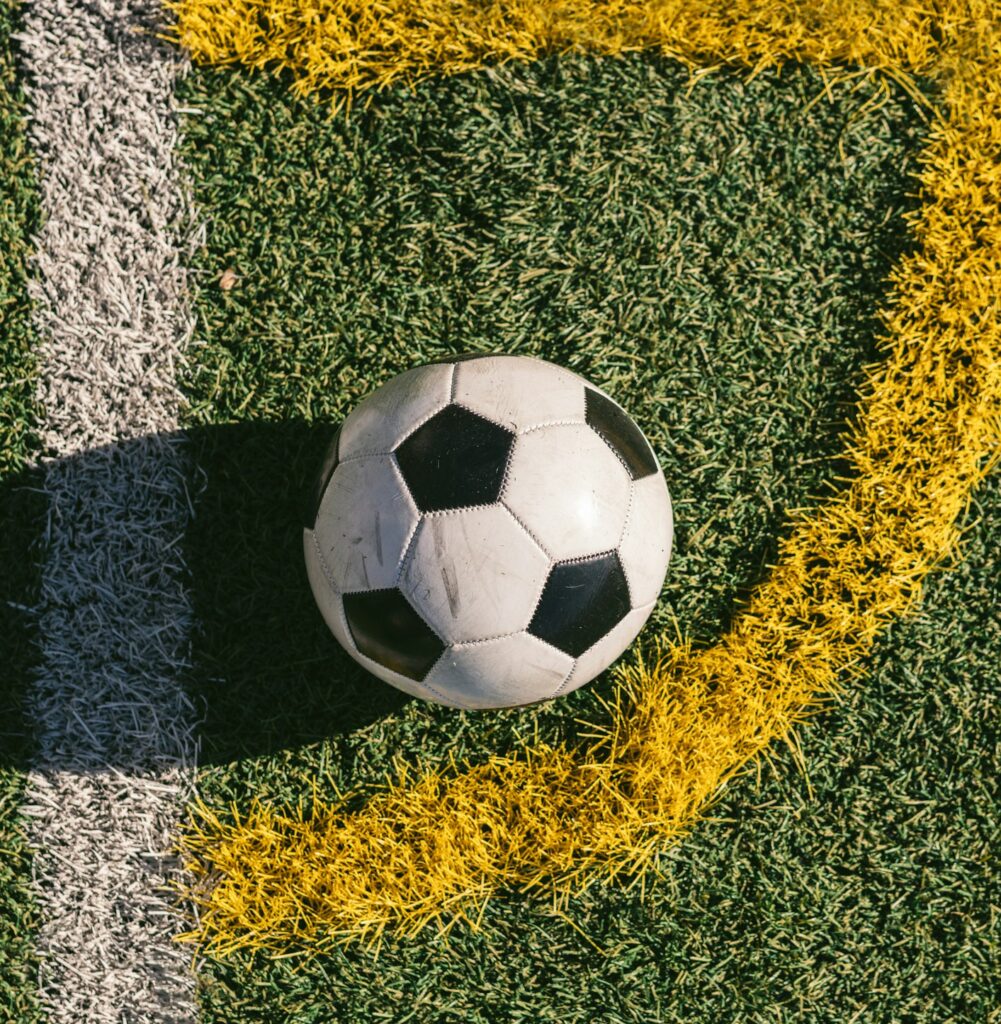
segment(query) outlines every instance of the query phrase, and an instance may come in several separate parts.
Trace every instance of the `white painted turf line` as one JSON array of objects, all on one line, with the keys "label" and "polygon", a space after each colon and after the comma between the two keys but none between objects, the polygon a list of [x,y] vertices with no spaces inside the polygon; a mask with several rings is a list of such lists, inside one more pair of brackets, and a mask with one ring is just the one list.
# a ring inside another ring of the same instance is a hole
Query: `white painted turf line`
[{"label": "white painted turf line", "polygon": [[39,336],[40,400],[44,409],[45,487],[49,500],[38,622],[40,665],[28,703],[38,734],[38,754],[29,778],[25,809],[34,856],[34,889],[43,919],[38,940],[41,996],[53,1024],[196,1021],[191,955],[170,941],[179,925],[162,888],[177,872],[164,852],[194,781],[195,715],[182,687],[193,610],[185,586],[181,541],[190,512],[185,491],[186,460],[176,423],[181,403],[175,374],[193,322],[185,300],[184,249],[191,238],[189,213],[175,159],[174,85],[184,62],[153,39],[160,14],[151,0],[27,0],[19,41],[28,97],[29,137],[38,158],[44,225],[37,238],[33,292]]}]

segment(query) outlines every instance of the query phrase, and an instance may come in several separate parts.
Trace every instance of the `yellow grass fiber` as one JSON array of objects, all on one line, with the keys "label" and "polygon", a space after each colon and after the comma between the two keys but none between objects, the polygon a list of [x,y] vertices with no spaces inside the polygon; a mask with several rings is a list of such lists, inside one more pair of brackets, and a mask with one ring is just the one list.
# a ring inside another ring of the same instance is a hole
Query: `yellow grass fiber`
[{"label": "yellow grass fiber", "polygon": [[612,56],[633,50],[655,50],[694,69],[721,63],[737,63],[760,70],[790,58],[824,67],[842,63],[923,74],[944,54],[994,18],[995,0],[644,0],[166,0],[176,19],[169,34],[199,62],[291,70],[297,92],[336,89],[335,102],[349,98],[355,91],[403,81],[411,85],[430,76],[456,74],[489,64],[575,50]]},{"label": "yellow grass fiber", "polygon": [[793,729],[857,673],[878,632],[919,599],[922,578],[957,553],[958,527],[973,488],[999,459],[1001,412],[1001,34],[986,2],[940,0],[935,14],[911,0],[895,2],[559,3],[334,2],[178,0],[178,34],[198,58],[266,63],[279,58],[303,75],[299,85],[382,83],[432,70],[461,71],[492,55],[532,56],[551,44],[589,44],[605,53],[651,45],[688,62],[728,61],[753,70],[788,58],[938,75],[944,88],[945,113],[935,115],[921,163],[922,207],[908,217],[917,248],[893,270],[881,323],[886,361],[870,368],[861,396],[864,408],[844,451],[853,468],[840,493],[811,511],[791,512],[776,565],[721,641],[707,650],[662,642],[651,658],[623,666],[611,727],[585,751],[540,745],[478,765],[415,769],[401,765],[396,780],[357,811],[319,803],[310,815],[265,807],[196,810],[184,841],[199,912],[197,924],[183,937],[221,955],[242,947],[309,951],[360,936],[375,943],[389,926],[412,934],[433,923],[446,930],[459,920],[475,923],[489,897],[500,889],[566,894],[600,877],[643,876],[660,852],[688,829],[729,779],[777,738],[796,745]]}]

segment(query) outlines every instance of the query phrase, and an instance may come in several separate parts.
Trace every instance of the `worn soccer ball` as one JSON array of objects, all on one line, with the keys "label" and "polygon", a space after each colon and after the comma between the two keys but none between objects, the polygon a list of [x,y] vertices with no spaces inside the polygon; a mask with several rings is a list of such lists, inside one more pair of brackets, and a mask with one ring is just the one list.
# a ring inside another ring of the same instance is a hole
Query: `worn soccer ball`
[{"label": "worn soccer ball", "polygon": [[672,508],[665,480],[650,445],[632,419],[609,396],[569,370],[527,356],[472,356],[415,367],[392,379],[359,404],[340,427],[327,452],[306,517],[304,551],[312,591],[329,628],[352,657],[379,678],[412,695],[450,706],[479,709],[522,705],[566,694],[593,679],[627,648],[653,609],[664,579],[673,539]]}]

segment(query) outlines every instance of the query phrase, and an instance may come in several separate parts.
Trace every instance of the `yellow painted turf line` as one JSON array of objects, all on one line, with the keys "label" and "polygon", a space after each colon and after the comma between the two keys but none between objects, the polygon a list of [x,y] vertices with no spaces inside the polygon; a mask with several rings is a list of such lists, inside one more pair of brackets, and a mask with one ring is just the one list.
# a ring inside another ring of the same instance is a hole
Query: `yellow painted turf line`
[{"label": "yellow painted turf line", "polygon": [[[608,56],[634,50],[654,50],[696,69],[726,62],[746,66],[755,74],[790,57],[826,68],[840,62],[922,73],[955,38],[992,14],[992,0],[946,0],[936,16],[927,9],[933,5],[907,0],[593,0],[383,0],[376,4],[366,0],[167,0],[177,19],[171,33],[197,61],[287,70],[293,74],[297,92],[335,88],[343,98],[358,90],[473,70],[487,64],[576,50]],[[937,43],[931,23],[943,38]]]},{"label": "yellow painted turf line", "polygon": [[304,91],[332,85],[352,89],[477,67],[490,60],[576,46],[606,53],[653,47],[690,64],[725,61],[756,70],[793,58],[837,71],[841,62],[882,69],[907,85],[915,72],[940,79],[946,114],[936,115],[922,162],[923,207],[909,218],[918,248],[893,271],[883,320],[886,363],[873,369],[861,394],[865,410],[845,452],[855,472],[840,494],[817,510],[792,516],[776,567],[720,643],[708,650],[663,646],[652,660],[622,667],[613,724],[605,737],[586,752],[541,746],[465,770],[453,764],[422,774],[402,768],[395,783],[356,813],[321,805],[310,819],[257,806],[246,812],[199,807],[185,843],[201,908],[200,926],[186,936],[220,953],[242,947],[307,948],[358,935],[374,940],[391,925],[407,932],[469,919],[496,888],[578,890],[592,879],[640,871],[691,825],[728,780],[777,738],[796,746],[792,727],[824,704],[860,668],[878,633],[919,599],[922,579],[957,553],[957,525],[973,489],[997,460],[1001,438],[1001,32],[989,0],[957,0],[939,5],[935,20],[919,3],[849,0],[803,3],[509,3],[488,5],[398,0],[370,7],[355,0],[317,5],[281,0],[250,5],[209,0],[178,0],[176,32],[197,58],[289,67]]}]

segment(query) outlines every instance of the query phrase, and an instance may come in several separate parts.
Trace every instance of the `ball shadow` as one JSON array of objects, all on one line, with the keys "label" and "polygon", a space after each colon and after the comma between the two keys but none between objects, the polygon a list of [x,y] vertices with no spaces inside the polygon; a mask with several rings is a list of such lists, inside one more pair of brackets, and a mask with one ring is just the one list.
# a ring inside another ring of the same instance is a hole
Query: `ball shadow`
[{"label": "ball shadow", "polygon": [[333,432],[332,426],[291,421],[276,423],[245,423],[188,431],[189,451],[196,470],[193,519],[186,534],[186,559],[190,574],[195,627],[189,688],[204,713],[200,762],[205,766],[270,753],[315,742],[358,729],[402,707],[410,698],[362,670],[335,641],[316,607],[306,575],[302,549],[302,524],[315,476]]},{"label": "ball shadow", "polygon": [[[200,765],[212,765],[293,748],[358,729],[401,708],[410,698],[363,671],[336,642],[315,606],[306,575],[302,551],[302,513],[332,429],[295,421],[196,428],[184,432],[185,484],[190,510],[183,539],[187,578],[182,581],[193,612],[188,667],[181,681],[199,712]],[[0,479],[0,504],[4,527],[0,534],[0,637],[4,657],[0,674],[0,767],[47,769],[38,760],[37,739],[27,704],[33,681],[41,670],[43,637],[39,635],[39,618],[46,612],[41,594],[47,520],[61,520],[65,529],[76,529],[95,495],[78,497],[79,508],[51,508],[41,469],[34,469]],[[104,481],[112,491],[120,477],[126,502],[143,501],[130,475],[142,457],[141,449],[165,438],[149,437],[83,453],[55,464],[63,477]],[[125,593],[99,596],[115,614],[132,614],[138,622],[153,629],[174,606],[135,608]],[[95,751],[104,769],[140,770],[144,755],[119,744]],[[81,667],[79,689],[67,698],[87,707],[108,698],[90,668]],[[113,536],[99,558],[123,558],[153,543],[152,538],[117,544]],[[126,664],[139,701],[144,684],[141,662]],[[99,620],[108,632],[108,651],[115,649],[115,634],[137,629]],[[129,531],[129,512],[123,504],[121,515],[111,517],[112,529]],[[109,578],[126,581],[135,568],[121,564]],[[74,601],[86,603],[90,597],[85,580]],[[102,646],[101,638],[89,637],[88,649]]]},{"label": "ball shadow", "polygon": [[39,589],[40,569],[38,557],[47,504],[42,488],[42,473],[37,470],[29,470],[0,479],[0,640],[2,659],[0,663],[0,768],[26,769],[30,761],[33,745],[25,701],[29,681],[38,663],[38,649],[33,626],[33,613]]}]

